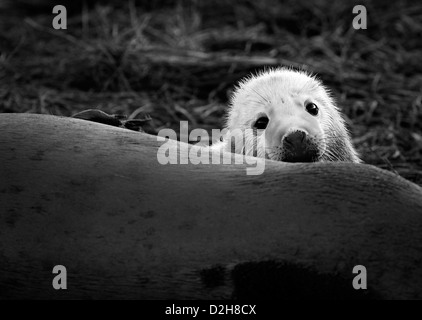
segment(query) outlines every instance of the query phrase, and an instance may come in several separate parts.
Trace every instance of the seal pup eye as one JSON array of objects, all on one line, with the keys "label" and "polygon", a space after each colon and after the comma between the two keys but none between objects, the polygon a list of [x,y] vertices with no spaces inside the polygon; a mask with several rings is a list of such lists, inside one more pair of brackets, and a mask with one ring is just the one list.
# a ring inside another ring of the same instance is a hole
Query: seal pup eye
[{"label": "seal pup eye", "polygon": [[258,118],[253,126],[254,129],[259,129],[261,130],[266,129],[267,125],[268,125],[269,121],[268,117],[264,116],[262,116]]},{"label": "seal pup eye", "polygon": [[317,104],[312,103],[308,103],[307,105],[306,103],[306,108],[307,112],[314,116],[317,116],[319,111],[319,108],[315,105]]}]

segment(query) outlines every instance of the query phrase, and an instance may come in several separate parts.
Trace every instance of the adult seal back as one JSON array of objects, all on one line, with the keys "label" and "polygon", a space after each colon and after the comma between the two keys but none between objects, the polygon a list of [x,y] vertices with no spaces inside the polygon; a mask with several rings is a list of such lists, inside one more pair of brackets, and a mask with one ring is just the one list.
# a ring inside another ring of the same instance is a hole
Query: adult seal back
[{"label": "adult seal back", "polygon": [[[387,299],[422,299],[422,188],[394,174],[369,165],[343,162],[289,163],[265,160],[265,171],[259,176],[246,175],[247,164],[229,165],[162,165],[156,160],[162,144],[155,136],[79,119],[27,114],[0,114],[0,299],[195,299],[264,298],[344,298],[352,296],[366,296],[365,292],[372,290],[376,297]],[[68,290],[56,290],[52,287],[53,269],[57,264],[67,268]],[[355,290],[352,284],[356,265],[366,267],[368,290]],[[179,157],[187,157],[180,149],[180,141],[168,141]]]}]

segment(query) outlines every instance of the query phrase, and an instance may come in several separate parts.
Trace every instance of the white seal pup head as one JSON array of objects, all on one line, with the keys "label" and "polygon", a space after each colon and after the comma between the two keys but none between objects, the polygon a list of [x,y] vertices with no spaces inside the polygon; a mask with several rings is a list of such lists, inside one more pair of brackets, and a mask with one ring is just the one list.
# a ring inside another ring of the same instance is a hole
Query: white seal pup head
[{"label": "white seal pup head", "polygon": [[223,146],[227,151],[281,161],[292,162],[342,161],[351,162],[361,162],[354,148],[342,117],[339,110],[335,105],[326,88],[313,76],[301,71],[280,68],[261,72],[257,75],[246,78],[239,83],[232,97],[226,124],[227,132],[223,139]]}]

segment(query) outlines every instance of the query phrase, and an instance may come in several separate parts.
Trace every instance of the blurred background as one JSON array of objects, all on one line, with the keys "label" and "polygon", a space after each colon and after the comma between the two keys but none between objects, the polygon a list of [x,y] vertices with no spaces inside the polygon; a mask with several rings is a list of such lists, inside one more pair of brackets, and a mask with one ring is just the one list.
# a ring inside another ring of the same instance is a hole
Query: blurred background
[{"label": "blurred background", "polygon": [[[154,119],[145,130],[153,134],[162,128],[179,129],[179,121],[187,120],[191,129],[199,127],[209,130],[222,127],[226,106],[234,84],[247,74],[267,67],[288,66],[313,72],[329,87],[344,113],[355,144],[365,162],[394,172],[422,186],[422,1],[397,0],[393,1],[271,0],[214,0],[100,1],[0,0],[0,112],[26,112],[69,116],[84,109],[98,108],[108,113],[125,115],[134,119],[146,111]],[[67,30],[53,30],[53,7],[58,4],[67,6]],[[367,6],[367,30],[353,30],[353,7],[359,4]]]}]

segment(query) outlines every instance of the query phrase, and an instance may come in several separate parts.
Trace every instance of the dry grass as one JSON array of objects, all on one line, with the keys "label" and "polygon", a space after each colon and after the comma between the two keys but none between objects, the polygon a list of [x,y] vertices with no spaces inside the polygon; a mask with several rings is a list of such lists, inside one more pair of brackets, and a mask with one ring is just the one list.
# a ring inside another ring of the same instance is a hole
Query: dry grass
[{"label": "dry grass", "polygon": [[40,0],[46,7],[38,7],[37,14],[23,14],[13,9],[18,2],[27,8],[28,1],[3,3],[10,11],[0,17],[0,112],[31,112],[70,115],[83,109],[97,107],[107,112],[127,114],[134,119],[140,111],[149,112],[154,119],[150,132],[166,127],[178,128],[179,120],[189,120],[192,128],[199,127],[208,129],[221,127],[221,121],[230,91],[236,81],[250,72],[270,66],[288,65],[314,72],[330,87],[347,117],[357,147],[366,162],[395,172],[422,185],[422,3],[400,0],[392,2],[372,1],[365,3],[368,11],[368,30],[354,30],[352,26],[354,1],[284,1],[266,0],[262,1],[238,0],[229,5],[223,0],[201,1],[158,1],[148,5],[110,1],[106,4],[78,7],[77,2],[70,4],[68,26],[66,31],[52,29],[51,1]]}]

